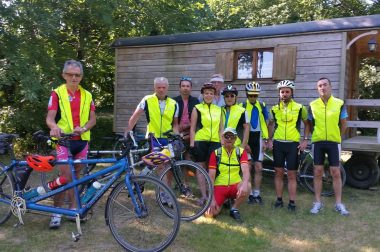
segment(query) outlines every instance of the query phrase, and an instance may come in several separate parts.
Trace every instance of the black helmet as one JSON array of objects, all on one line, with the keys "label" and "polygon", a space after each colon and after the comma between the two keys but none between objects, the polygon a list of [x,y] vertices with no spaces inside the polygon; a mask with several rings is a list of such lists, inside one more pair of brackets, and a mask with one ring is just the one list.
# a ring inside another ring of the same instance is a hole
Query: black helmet
[{"label": "black helmet", "polygon": [[221,93],[223,96],[227,93],[232,93],[236,95],[237,97],[238,93],[237,89],[230,84],[228,85],[223,89]]}]

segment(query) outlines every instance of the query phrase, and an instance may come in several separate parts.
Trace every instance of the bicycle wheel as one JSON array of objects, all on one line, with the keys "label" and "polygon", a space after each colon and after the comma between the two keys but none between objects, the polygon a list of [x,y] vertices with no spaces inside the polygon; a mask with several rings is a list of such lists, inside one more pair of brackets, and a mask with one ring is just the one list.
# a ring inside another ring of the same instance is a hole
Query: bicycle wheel
[{"label": "bicycle wheel", "polygon": [[[129,251],[161,251],[168,247],[175,238],[179,230],[180,222],[180,211],[173,194],[168,187],[156,178],[145,176],[132,176],[130,181],[134,189],[133,194],[136,201],[136,206],[132,201],[130,194],[124,182],[119,183],[111,193],[107,200],[105,218],[108,225],[113,236],[120,245],[125,249]],[[172,203],[172,208],[163,205],[162,194],[165,194],[165,200],[170,200]],[[166,209],[172,215],[168,215],[162,209]],[[143,211],[138,215],[138,209]]]},{"label": "bicycle wheel", "polygon": [[123,152],[127,147],[126,145],[126,141],[122,138],[121,138],[117,140],[113,147],[113,151],[117,151],[119,153],[114,153],[112,154],[113,158],[119,158]]},{"label": "bicycle wheel", "polygon": [[[176,161],[173,165],[166,168],[160,175],[160,180],[164,181],[171,188],[175,195],[178,203],[181,209],[181,220],[188,221],[194,220],[204,214],[210,205],[213,197],[213,186],[207,172],[200,166],[192,161],[184,160]],[[200,184],[201,181],[204,181],[204,189],[203,196]]]},{"label": "bicycle wheel", "polygon": [[14,181],[12,175],[11,175],[7,172],[3,172],[4,168],[4,167],[1,163],[0,166],[0,224],[2,224],[6,222],[10,217],[12,213],[11,210],[11,203],[10,205],[14,192]]},{"label": "bicycle wheel", "polygon": [[[313,170],[314,172],[314,166],[312,162],[306,162],[303,166],[300,172],[300,178],[301,182],[310,192],[314,193],[314,175]],[[333,196],[334,194],[333,183],[333,179],[331,175],[329,165],[325,164],[324,168],[324,172],[322,178],[322,190],[321,195],[324,196]],[[346,174],[344,169],[342,165],[340,163],[340,171],[342,183],[342,188],[345,184],[346,180]]]}]

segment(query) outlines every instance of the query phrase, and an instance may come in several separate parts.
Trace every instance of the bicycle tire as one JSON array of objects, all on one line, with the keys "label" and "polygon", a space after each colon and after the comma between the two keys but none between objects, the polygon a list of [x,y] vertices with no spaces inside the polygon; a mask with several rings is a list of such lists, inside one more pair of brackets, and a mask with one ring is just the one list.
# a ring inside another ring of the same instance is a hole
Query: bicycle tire
[{"label": "bicycle tire", "polygon": [[126,148],[125,144],[125,140],[122,138],[118,139],[117,140],[113,147],[113,151],[121,151],[120,154],[114,153],[112,155],[113,158],[119,158],[121,154]]},{"label": "bicycle tire", "polygon": [[[108,225],[113,236],[120,245],[125,249],[129,251],[161,251],[168,247],[174,240],[179,230],[180,224],[180,210],[173,194],[168,187],[156,178],[147,176],[131,176],[130,181],[134,188],[134,192],[135,198],[139,207],[145,208],[145,215],[139,216],[136,213],[135,206],[132,202],[129,192],[124,182],[120,182],[111,193],[108,198],[106,205],[106,211],[105,216],[107,225]],[[162,200],[160,193],[164,192],[173,204],[171,210],[171,217],[164,213]],[[141,197],[138,196],[138,192],[141,192]]]},{"label": "bicycle tire", "polygon": [[[0,163],[0,224],[4,223],[9,219],[12,214],[10,201],[11,201],[14,194],[14,181],[13,176],[8,172],[4,172],[3,174],[4,169],[4,165]],[[8,200],[9,200],[9,203],[3,201]]]},{"label": "bicycle tire", "polygon": [[[314,166],[312,162],[306,162],[303,166],[299,174],[301,183],[305,186],[307,190],[313,193],[315,192],[314,187]],[[324,168],[324,173],[322,177],[322,190],[321,195],[324,196],[332,196],[334,195],[333,184],[333,179],[330,173],[329,165],[325,165]],[[342,184],[342,188],[345,185],[346,181],[346,174],[344,169],[342,165],[340,163],[340,171]]]},{"label": "bicycle tire", "polygon": [[[168,174],[173,175],[173,166],[175,166],[178,172],[177,172],[179,179],[179,185],[174,177],[172,179],[170,188],[172,189],[179,205],[181,209],[181,220],[187,221],[191,221],[196,219],[202,215],[209,207],[211,203],[213,196],[213,186],[207,171],[197,164],[191,161],[185,160],[181,160],[179,161],[175,161],[172,166],[166,167],[160,175],[160,180],[167,182],[166,180]],[[206,187],[206,200],[203,199],[199,184],[199,177],[205,181]]]}]

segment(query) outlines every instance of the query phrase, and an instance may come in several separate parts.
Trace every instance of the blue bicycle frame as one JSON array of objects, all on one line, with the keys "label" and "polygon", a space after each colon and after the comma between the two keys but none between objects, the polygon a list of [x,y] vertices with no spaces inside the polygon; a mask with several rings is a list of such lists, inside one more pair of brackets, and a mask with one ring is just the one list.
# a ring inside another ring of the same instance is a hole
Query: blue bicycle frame
[{"label": "blue bicycle frame", "polygon": [[[137,216],[142,216],[144,209],[141,209],[135,197],[136,193],[141,203],[143,201],[140,191],[133,191],[135,187],[131,184],[130,179],[132,174],[127,159],[123,158],[119,160],[113,158],[73,160],[69,158],[69,160],[55,162],[58,165],[69,164],[72,176],[72,182],[69,183],[63,186],[31,199],[25,200],[27,209],[44,212],[60,214],[74,217],[79,216],[81,219],[103,195],[122,174],[124,172],[126,172],[125,183],[134,206]],[[80,194],[78,189],[78,185],[87,184],[92,180],[109,173],[114,173],[104,185],[100,188],[89,202],[82,206],[80,199]],[[44,205],[37,203],[74,187],[74,192],[77,208],[75,209],[70,209]],[[83,177],[79,179],[76,178],[74,164],[94,164],[97,163],[115,163],[113,165],[89,175]],[[2,174],[8,171],[12,171],[17,165],[27,165],[26,161],[21,161],[13,160],[11,165],[5,167],[1,174]],[[22,197],[22,193],[19,189],[19,187],[16,182],[16,192],[17,196]],[[0,201],[11,205],[11,199],[0,198]]]}]

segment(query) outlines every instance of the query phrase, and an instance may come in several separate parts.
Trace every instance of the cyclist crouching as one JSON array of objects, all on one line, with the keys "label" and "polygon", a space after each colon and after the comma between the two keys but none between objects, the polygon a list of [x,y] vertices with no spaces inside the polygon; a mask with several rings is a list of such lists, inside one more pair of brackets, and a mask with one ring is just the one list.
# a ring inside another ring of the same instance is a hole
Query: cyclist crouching
[{"label": "cyclist crouching", "polygon": [[209,164],[209,175],[214,186],[214,196],[210,206],[206,213],[206,217],[215,217],[220,213],[223,203],[228,199],[234,201],[230,210],[230,216],[238,222],[242,222],[239,210],[238,209],[241,204],[246,201],[251,190],[250,177],[247,152],[243,149],[238,147],[233,147],[237,138],[237,133],[235,129],[227,128],[223,131],[223,138],[224,142],[223,146],[213,152],[210,157]]}]

